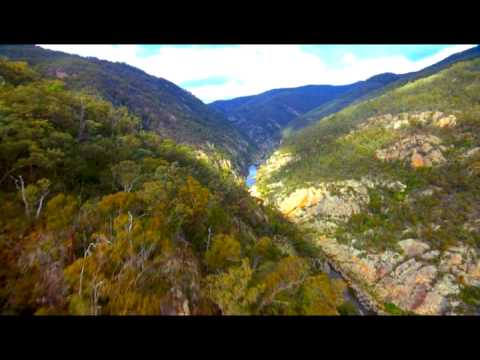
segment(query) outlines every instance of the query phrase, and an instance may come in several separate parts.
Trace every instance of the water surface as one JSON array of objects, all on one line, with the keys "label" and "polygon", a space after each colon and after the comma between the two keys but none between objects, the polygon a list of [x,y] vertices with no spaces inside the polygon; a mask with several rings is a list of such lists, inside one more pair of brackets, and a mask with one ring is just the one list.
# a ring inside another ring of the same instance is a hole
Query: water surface
[{"label": "water surface", "polygon": [[255,183],[256,181],[256,177],[257,169],[256,165],[250,165],[249,168],[249,172],[248,176],[246,180],[246,184],[248,188],[252,187]]}]

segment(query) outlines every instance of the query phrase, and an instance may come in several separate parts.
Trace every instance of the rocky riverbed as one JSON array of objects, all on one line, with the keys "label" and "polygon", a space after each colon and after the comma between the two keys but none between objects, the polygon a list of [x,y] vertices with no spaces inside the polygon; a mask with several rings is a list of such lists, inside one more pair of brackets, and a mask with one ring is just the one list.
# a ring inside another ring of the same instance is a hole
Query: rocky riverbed
[{"label": "rocky riverbed", "polygon": [[[327,261],[324,265],[324,270],[331,279],[336,279],[341,278],[348,286],[344,294],[344,299],[352,304],[355,308],[359,315],[375,315],[381,313],[381,310],[376,307],[374,303],[367,295],[362,292],[361,288],[357,286],[354,282],[349,279],[348,275],[344,274],[339,266],[332,262]],[[256,192],[255,186],[257,170],[257,165],[253,164],[249,166],[249,172],[246,180],[246,184],[253,196],[255,196]]]}]

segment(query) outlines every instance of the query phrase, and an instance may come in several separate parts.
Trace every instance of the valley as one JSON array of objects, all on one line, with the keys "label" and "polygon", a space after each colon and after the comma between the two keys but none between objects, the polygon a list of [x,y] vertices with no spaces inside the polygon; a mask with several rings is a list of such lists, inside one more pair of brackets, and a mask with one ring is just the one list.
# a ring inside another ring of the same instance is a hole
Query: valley
[{"label": "valley", "polygon": [[[356,313],[360,315],[373,315],[375,314],[374,310],[368,308],[359,301],[356,296],[356,292],[351,287],[347,287],[343,293],[344,301],[352,304],[354,308]],[[333,268],[332,264],[327,261],[325,261],[323,265],[325,273],[327,274],[330,279],[334,280],[339,279],[348,283],[342,274]],[[249,165],[249,173],[246,180],[246,186],[250,189],[255,185],[256,179],[257,169],[257,165]]]},{"label": "valley", "polygon": [[34,46],[0,46],[0,210],[6,215],[0,219],[0,306],[3,314],[155,315],[479,315],[480,307],[480,46],[458,53],[419,71],[401,74],[384,73],[347,85],[318,85],[273,89],[259,94],[206,104],[168,80],[151,76],[128,65],[41,49]]}]

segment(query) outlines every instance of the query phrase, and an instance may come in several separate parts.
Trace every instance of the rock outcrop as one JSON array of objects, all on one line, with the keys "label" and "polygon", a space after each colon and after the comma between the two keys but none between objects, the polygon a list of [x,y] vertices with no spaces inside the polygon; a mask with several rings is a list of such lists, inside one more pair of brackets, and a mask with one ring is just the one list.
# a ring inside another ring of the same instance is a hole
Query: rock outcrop
[{"label": "rock outcrop", "polygon": [[418,135],[414,135],[404,138],[385,149],[380,149],[376,151],[376,157],[381,160],[386,161],[402,161],[409,162],[412,167],[415,168],[444,163],[446,160],[442,152],[448,149],[445,146],[441,145],[441,139],[432,135]]},{"label": "rock outcrop", "polygon": [[[462,312],[461,290],[463,286],[480,286],[480,255],[477,250],[464,244],[442,248],[421,238],[421,234],[407,225],[404,232],[391,235],[397,239],[389,245],[387,250],[381,251],[364,245],[364,239],[355,239],[351,233],[337,240],[335,229],[342,226],[354,215],[367,211],[372,190],[381,192],[389,188],[396,193],[406,191],[406,185],[395,179],[395,175],[377,174],[372,172],[361,178],[309,184],[286,193],[280,178],[275,176],[276,182],[262,181],[269,194],[268,200],[293,221],[313,231],[313,241],[321,248],[331,264],[347,281],[367,307],[380,314],[386,311],[386,304],[393,304],[404,311],[423,315],[456,314]],[[438,128],[454,128],[458,125],[456,115],[433,111],[392,115],[388,114],[372,117],[350,131],[342,140],[357,139],[356,132],[367,130],[371,127],[380,127],[388,130],[387,141],[374,151],[374,157],[381,162],[399,162],[408,167],[414,168],[442,166],[455,157],[471,166],[472,162],[478,155],[480,148],[476,147],[465,151],[461,154],[446,145]],[[429,183],[426,187],[410,190],[406,196],[396,196],[397,201],[404,201],[406,206],[415,206],[416,201],[430,197],[444,196],[448,190]],[[297,160],[290,154],[277,152],[259,172],[260,176],[269,177],[288,163]],[[477,216],[472,215],[467,217],[464,228],[477,230],[480,226]],[[377,229],[371,228],[363,233],[375,234]],[[437,224],[432,228],[436,231],[442,226]],[[393,176],[384,180],[381,176]]]},{"label": "rock outcrop", "polygon": [[423,315],[455,314],[455,307],[460,303],[454,298],[459,292],[459,277],[467,286],[480,286],[480,262],[473,259],[478,257],[470,251],[470,255],[466,255],[469,251],[465,248],[457,249],[453,248],[443,253],[441,266],[437,265],[435,260],[441,257],[438,250],[428,251],[429,245],[414,239],[403,240],[399,244],[405,253],[390,251],[379,253],[371,253],[357,249],[352,246],[341,244],[332,238],[320,237],[317,242],[332,262],[336,264],[344,276],[357,284],[357,290],[371,303],[370,307],[379,311],[384,303],[392,303],[404,310]]}]

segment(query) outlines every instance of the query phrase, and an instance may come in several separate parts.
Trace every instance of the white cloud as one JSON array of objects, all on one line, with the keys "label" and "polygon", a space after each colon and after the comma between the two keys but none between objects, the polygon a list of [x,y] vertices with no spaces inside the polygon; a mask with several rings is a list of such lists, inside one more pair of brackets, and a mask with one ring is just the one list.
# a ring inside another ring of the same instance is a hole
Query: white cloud
[{"label": "white cloud", "polygon": [[347,53],[342,57],[341,62],[348,65],[353,63],[357,60],[356,56],[352,53]]},{"label": "white cloud", "polygon": [[377,74],[385,72],[405,73],[418,70],[435,63],[454,53],[473,47],[473,45],[455,45],[444,49],[434,55],[417,61],[413,61],[404,56],[386,56],[374,58],[358,58],[352,53],[346,53],[341,60],[341,67],[331,68],[317,55],[303,51],[300,45],[242,45],[235,47],[204,47],[200,46],[186,47],[162,46],[156,54],[146,57],[139,57],[140,48],[135,45],[42,45],[42,47],[86,56],[94,56],[106,60],[124,62],[141,69],[152,75],[165,78],[177,84],[192,80],[223,77],[229,80],[224,84],[198,86],[186,88],[207,103],[215,100],[255,94],[275,88],[300,86],[310,84],[346,84],[365,79]]}]

